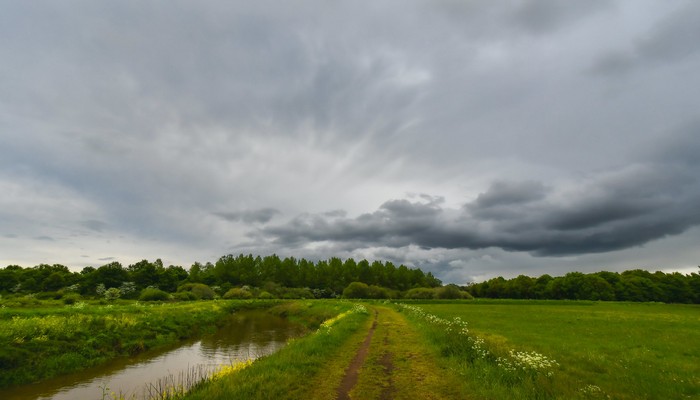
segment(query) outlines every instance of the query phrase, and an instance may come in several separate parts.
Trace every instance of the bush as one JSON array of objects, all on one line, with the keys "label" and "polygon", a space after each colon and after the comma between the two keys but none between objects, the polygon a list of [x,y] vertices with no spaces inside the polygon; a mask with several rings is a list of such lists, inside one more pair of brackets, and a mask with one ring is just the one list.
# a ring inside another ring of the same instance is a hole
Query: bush
[{"label": "bush", "polygon": [[450,284],[445,286],[441,287],[436,290],[436,298],[441,299],[454,299],[473,298],[469,293],[461,291],[461,290],[458,286],[453,284]]},{"label": "bush", "polygon": [[159,289],[151,288],[145,288],[141,293],[139,297],[139,301],[165,301],[170,299],[170,295],[166,292]]},{"label": "bush", "polygon": [[79,301],[81,298],[80,294],[74,293],[70,293],[63,296],[63,303],[67,305],[72,305]]},{"label": "bush", "polygon": [[270,293],[266,291],[263,291],[259,293],[257,297],[260,299],[274,299],[275,297]]},{"label": "bush", "polygon": [[172,295],[175,300],[180,301],[193,301],[197,300],[197,296],[194,293],[187,291],[183,292],[179,292],[175,293]]},{"label": "bush", "polygon": [[226,292],[223,297],[225,299],[249,299],[253,297],[253,296],[250,291],[240,288],[232,288]]},{"label": "bush", "polygon": [[417,288],[411,289],[407,291],[404,297],[407,299],[433,299],[435,296],[435,290],[431,288],[425,288]]},{"label": "bush", "polygon": [[386,288],[379,286],[374,285],[370,285],[368,288],[368,298],[375,299],[385,299],[392,298],[392,296],[390,290]]},{"label": "bush", "polygon": [[282,288],[281,298],[288,299],[313,299],[314,296],[311,290],[307,288]]},{"label": "bush", "polygon": [[36,298],[40,300],[49,300],[53,299],[57,300],[62,298],[63,294],[63,293],[59,291],[60,292],[41,292],[36,294]]},{"label": "bush", "polygon": [[113,301],[121,297],[121,293],[120,289],[116,288],[109,288],[104,292],[104,296],[105,300],[112,301]]},{"label": "bush", "polygon": [[194,294],[197,299],[201,299],[210,300],[216,298],[216,292],[211,288],[205,284],[197,283],[188,283],[183,285],[178,288],[178,292],[190,292]]},{"label": "bush", "polygon": [[343,291],[343,297],[347,298],[364,299],[369,298],[369,286],[362,282],[351,282]]}]

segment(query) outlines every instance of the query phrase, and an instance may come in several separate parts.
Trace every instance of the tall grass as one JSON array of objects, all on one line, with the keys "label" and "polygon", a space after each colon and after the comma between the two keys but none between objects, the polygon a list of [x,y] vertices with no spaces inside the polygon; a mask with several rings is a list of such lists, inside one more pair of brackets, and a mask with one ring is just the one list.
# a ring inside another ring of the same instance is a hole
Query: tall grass
[{"label": "tall grass", "polygon": [[318,388],[313,378],[328,365],[328,361],[332,359],[349,337],[366,325],[368,314],[364,307],[356,307],[349,303],[330,301],[320,301],[308,302],[299,301],[289,303],[272,310],[295,320],[303,320],[309,322],[309,326],[318,329],[315,333],[290,341],[287,346],[272,355],[260,358],[247,367],[220,379],[208,381],[185,396],[186,399],[228,400],[243,399],[247,400],[264,399],[313,399]]},{"label": "tall grass", "polygon": [[246,303],[231,301],[175,303],[152,305],[146,305],[136,302],[114,305],[89,305],[85,303],[77,303],[71,306],[28,309],[3,308],[0,312],[0,388],[16,384],[22,384],[94,366],[114,357],[133,354],[174,342],[215,328],[217,322],[237,307],[242,307]]}]

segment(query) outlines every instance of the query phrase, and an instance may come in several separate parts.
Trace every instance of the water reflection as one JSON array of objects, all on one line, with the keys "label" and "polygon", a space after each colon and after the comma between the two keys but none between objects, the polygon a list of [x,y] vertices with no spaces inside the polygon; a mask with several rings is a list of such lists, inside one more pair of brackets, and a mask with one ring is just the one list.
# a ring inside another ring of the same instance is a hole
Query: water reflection
[{"label": "water reflection", "polygon": [[304,329],[281,318],[273,316],[262,311],[243,311],[231,315],[225,325],[216,332],[165,350],[141,354],[135,357],[116,360],[108,365],[30,385],[0,391],[0,400],[33,400],[38,399],[65,400],[102,399],[102,387],[108,387],[110,392],[120,393],[127,398],[134,396],[140,398],[143,394],[146,385],[168,376],[177,377],[195,368],[212,369],[219,365],[252,359],[274,352],[283,346],[289,338],[301,335]]}]

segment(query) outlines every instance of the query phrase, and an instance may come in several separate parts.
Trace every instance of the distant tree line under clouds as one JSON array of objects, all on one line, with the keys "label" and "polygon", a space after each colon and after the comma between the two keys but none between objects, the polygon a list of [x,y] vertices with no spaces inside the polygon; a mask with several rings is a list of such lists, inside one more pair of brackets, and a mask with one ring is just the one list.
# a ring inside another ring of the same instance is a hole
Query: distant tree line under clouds
[{"label": "distant tree line under clouds", "polygon": [[[221,295],[236,287],[263,288],[277,297],[334,297],[342,294],[343,290],[352,282],[359,282],[389,291],[405,291],[416,288],[431,288],[441,286],[441,282],[429,272],[387,262],[362,260],[358,262],[351,258],[344,261],[336,257],[316,262],[291,257],[282,259],[275,255],[263,257],[242,254],[238,256],[228,255],[224,256],[214,263],[195,263],[187,270],[180,266],[164,266],[160,259],[153,262],[143,260],[127,267],[116,261],[96,268],[86,266],[81,272],[71,272],[68,267],[57,264],[52,265],[44,264],[29,268],[12,265],[0,270],[0,293],[11,294],[54,293],[58,296],[64,292],[75,292],[85,296],[100,295],[113,288],[129,293],[134,297],[141,291],[149,288],[171,293],[175,292],[189,284],[202,284],[217,289]],[[305,288],[304,293],[284,290],[286,288]]]},{"label": "distant tree line under clouds", "polygon": [[119,298],[150,298],[156,300],[188,300],[217,298],[324,298],[344,296],[350,298],[405,298],[409,299],[478,298],[627,301],[650,301],[674,303],[700,303],[700,274],[690,274],[653,272],[637,269],[620,273],[603,271],[589,274],[572,272],[560,277],[545,275],[536,278],[523,275],[510,279],[499,277],[461,287],[454,285],[442,286],[442,282],[429,272],[388,262],[333,258],[316,262],[290,257],[282,259],[276,255],[264,256],[242,255],[225,255],[213,263],[195,263],[188,269],[172,265],[165,267],[160,259],[151,262],[144,260],[126,267],[115,261],[96,268],[87,266],[79,272],[72,272],[67,266],[42,264],[28,269],[13,264],[0,270],[0,294],[12,297],[23,296],[60,299],[65,296],[103,297],[108,300]]},{"label": "distant tree line under clouds", "polygon": [[560,277],[553,277],[545,274],[537,278],[522,275],[508,280],[501,277],[494,278],[484,282],[469,285],[468,290],[473,296],[485,298],[575,300],[595,300],[680,303],[700,303],[700,274],[666,273],[659,271],[653,273],[645,270],[635,269],[620,273],[604,271],[586,274],[578,272],[572,272]]}]

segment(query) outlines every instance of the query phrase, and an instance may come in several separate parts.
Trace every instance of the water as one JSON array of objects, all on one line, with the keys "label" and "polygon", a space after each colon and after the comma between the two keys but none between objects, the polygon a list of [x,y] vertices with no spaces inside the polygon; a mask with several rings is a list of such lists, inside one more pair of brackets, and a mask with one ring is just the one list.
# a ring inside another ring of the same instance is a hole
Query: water
[{"label": "water", "polygon": [[176,380],[190,371],[210,371],[223,364],[229,364],[259,357],[273,352],[284,346],[288,339],[302,334],[302,328],[283,319],[263,312],[254,310],[238,312],[230,316],[225,326],[213,334],[205,335],[197,339],[179,344],[175,347],[154,352],[147,352],[134,357],[119,359],[102,366],[37,383],[4,390],[0,390],[0,397],[4,400],[90,400],[103,398],[103,388],[108,387],[108,393],[114,392],[128,399],[134,396],[140,399],[145,392],[146,386],[168,377]]}]

